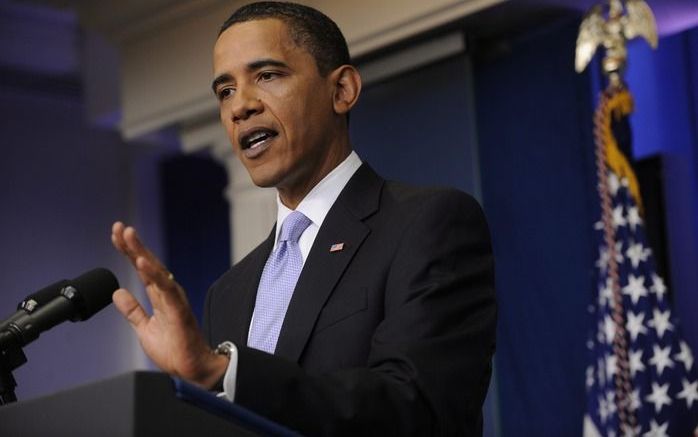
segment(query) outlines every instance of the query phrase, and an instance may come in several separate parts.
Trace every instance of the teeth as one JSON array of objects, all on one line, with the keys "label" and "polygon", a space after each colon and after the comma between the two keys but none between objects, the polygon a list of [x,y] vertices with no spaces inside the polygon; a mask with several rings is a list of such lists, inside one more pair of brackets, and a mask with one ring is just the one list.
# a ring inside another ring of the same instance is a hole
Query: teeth
[{"label": "teeth", "polygon": [[253,133],[243,140],[243,148],[252,148],[256,147],[266,140],[276,135],[272,132],[268,132],[263,130]]},{"label": "teeth", "polygon": [[248,142],[251,143],[264,139],[269,136],[268,134],[263,132],[259,132],[259,133],[254,134],[249,138]]}]

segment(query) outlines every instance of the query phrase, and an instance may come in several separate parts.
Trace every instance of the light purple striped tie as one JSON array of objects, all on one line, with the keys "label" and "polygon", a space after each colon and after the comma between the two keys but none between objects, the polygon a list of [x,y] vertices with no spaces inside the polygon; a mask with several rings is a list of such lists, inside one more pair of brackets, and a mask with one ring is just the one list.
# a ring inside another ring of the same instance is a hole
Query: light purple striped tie
[{"label": "light purple striped tie", "polygon": [[279,243],[266,262],[260,281],[248,341],[248,346],[271,353],[274,353],[282,324],[297,281],[303,266],[303,262],[298,240],[307,227],[311,224],[311,220],[298,211],[293,211],[283,222],[280,233]]}]

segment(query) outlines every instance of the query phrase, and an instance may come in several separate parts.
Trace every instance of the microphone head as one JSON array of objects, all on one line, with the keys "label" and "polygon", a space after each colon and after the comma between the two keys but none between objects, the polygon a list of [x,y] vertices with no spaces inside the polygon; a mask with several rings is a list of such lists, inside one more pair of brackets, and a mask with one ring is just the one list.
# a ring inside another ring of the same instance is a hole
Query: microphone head
[{"label": "microphone head", "polygon": [[88,319],[112,302],[111,294],[119,288],[119,284],[117,279],[111,271],[103,268],[96,268],[81,275],[74,279],[69,281],[62,289],[60,293],[76,304],[76,315],[70,320],[75,321],[83,321]]},{"label": "microphone head", "polygon": [[61,280],[41,289],[34,293],[29,295],[19,303],[17,309],[19,310],[23,310],[28,313],[32,313],[33,311],[49,302],[61,294],[61,290],[70,282],[67,280]]}]

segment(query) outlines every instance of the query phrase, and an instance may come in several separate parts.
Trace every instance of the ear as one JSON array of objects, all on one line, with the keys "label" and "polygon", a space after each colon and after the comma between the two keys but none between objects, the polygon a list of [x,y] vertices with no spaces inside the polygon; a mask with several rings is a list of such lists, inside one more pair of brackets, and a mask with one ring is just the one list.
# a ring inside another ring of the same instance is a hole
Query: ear
[{"label": "ear", "polygon": [[334,85],[333,104],[333,108],[337,114],[344,114],[348,113],[357,101],[360,94],[362,84],[360,75],[357,69],[350,65],[342,65],[331,73]]}]

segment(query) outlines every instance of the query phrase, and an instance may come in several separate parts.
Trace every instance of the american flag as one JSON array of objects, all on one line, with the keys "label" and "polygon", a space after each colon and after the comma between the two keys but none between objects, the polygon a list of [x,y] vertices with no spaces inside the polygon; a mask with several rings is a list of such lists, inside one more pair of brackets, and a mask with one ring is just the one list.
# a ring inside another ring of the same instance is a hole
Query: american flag
[{"label": "american flag", "polygon": [[[665,282],[657,273],[654,255],[647,241],[637,183],[631,168],[618,174],[618,167],[608,162],[609,153],[606,148],[599,170],[600,185],[606,193],[606,218],[595,225],[599,243],[598,258],[596,262],[597,286],[589,309],[593,323],[588,343],[589,361],[586,371],[587,409],[584,426],[584,436],[698,436],[698,381],[696,363],[690,347],[681,337],[679,322],[672,311]],[[601,146],[618,148],[616,143],[610,145],[607,134]],[[597,148],[599,148],[599,120],[597,111]],[[612,104],[612,96],[608,96],[601,104]]]}]

